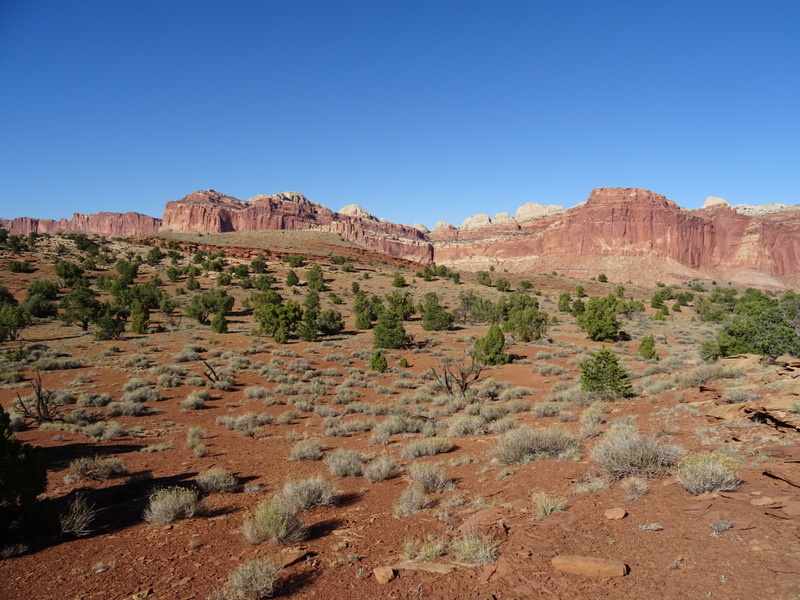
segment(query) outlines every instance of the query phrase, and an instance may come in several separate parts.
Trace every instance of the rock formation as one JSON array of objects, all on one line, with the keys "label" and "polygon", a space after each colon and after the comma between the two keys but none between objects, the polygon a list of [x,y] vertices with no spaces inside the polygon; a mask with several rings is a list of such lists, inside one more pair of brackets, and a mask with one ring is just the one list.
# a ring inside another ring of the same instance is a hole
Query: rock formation
[{"label": "rock formation", "polygon": [[148,235],[158,231],[161,226],[161,219],[133,212],[119,213],[102,212],[89,215],[74,213],[72,218],[68,220],[63,218],[59,220],[20,217],[8,220],[0,219],[0,226],[14,235],[26,235],[32,232],[37,233],[78,233],[91,234],[95,233],[109,237],[126,237]]},{"label": "rock formation", "polygon": [[633,281],[652,285],[656,280],[679,281],[699,277],[722,278],[765,287],[779,287],[800,279],[800,209],[755,217],[737,213],[725,203],[715,203],[702,210],[684,210],[663,196],[642,189],[600,188],[592,191],[585,203],[569,210],[525,222],[463,230],[437,228],[429,237],[434,242],[436,262],[460,269],[483,269],[493,265],[514,272],[560,272],[586,278],[604,272],[614,281]]},{"label": "rock formation", "polygon": [[272,229],[283,230],[317,230],[334,232],[347,240],[394,257],[424,263],[433,262],[433,249],[423,233],[416,228],[380,221],[359,207],[348,209],[352,214],[338,213],[305,198],[302,194],[290,192],[269,196],[256,196],[246,203],[212,190],[195,192],[178,201],[170,202],[165,206],[162,231],[182,231],[210,233]]},{"label": "rock formation", "polygon": [[697,278],[729,280],[765,288],[796,287],[800,282],[800,208],[776,204],[757,207],[742,205],[732,207],[722,198],[709,197],[700,210],[684,210],[660,194],[636,188],[599,188],[592,191],[587,201],[566,211],[559,206],[525,203],[513,217],[506,213],[476,215],[466,219],[460,228],[439,221],[431,233],[422,225],[407,226],[385,222],[352,203],[336,213],[296,192],[254,196],[245,202],[212,190],[199,191],[166,205],[163,220],[134,213],[75,214],[72,219],[59,221],[25,218],[0,221],[0,225],[15,234],[39,233],[95,233],[117,237],[143,236],[162,231],[208,233],[267,230],[314,230],[334,233],[351,242],[393,258],[425,263],[434,262],[463,270],[486,269],[493,266],[521,273],[547,273],[554,271],[578,277],[590,277],[604,272],[612,281],[651,284],[657,281],[674,282]]}]

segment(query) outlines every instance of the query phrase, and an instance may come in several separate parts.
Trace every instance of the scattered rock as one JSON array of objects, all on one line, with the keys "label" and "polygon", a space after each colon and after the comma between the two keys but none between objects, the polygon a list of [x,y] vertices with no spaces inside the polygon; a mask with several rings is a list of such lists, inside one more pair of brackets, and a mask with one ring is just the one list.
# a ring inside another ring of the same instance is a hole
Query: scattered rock
[{"label": "scattered rock", "polygon": [[592,557],[573,555],[561,555],[553,558],[551,561],[552,566],[557,570],[573,574],[595,577],[617,577],[624,576],[628,570],[627,565],[621,561]]},{"label": "scattered rock", "polygon": [[441,574],[448,574],[455,570],[457,566],[447,564],[410,561],[408,562],[397,563],[389,567],[398,570],[409,570],[422,571]]},{"label": "scattered rock", "polygon": [[375,567],[373,570],[373,574],[376,580],[380,584],[386,584],[393,580],[396,575],[396,571],[390,566],[384,566],[382,567]]},{"label": "scattered rock", "polygon": [[288,551],[284,553],[284,552],[281,553],[279,562],[281,568],[285,568],[294,564],[298,562],[307,556],[309,552],[305,550],[287,549]]},{"label": "scattered rock", "polygon": [[620,507],[617,507],[605,510],[604,514],[606,519],[613,520],[619,520],[625,518],[628,514],[626,510]]},{"label": "scattered rock", "polygon": [[762,507],[772,505],[774,502],[772,498],[765,496],[755,498],[750,501],[750,505]]},{"label": "scattered rock", "polygon": [[767,476],[782,480],[796,487],[800,487],[800,466],[794,465],[778,465],[766,469],[762,472]]}]

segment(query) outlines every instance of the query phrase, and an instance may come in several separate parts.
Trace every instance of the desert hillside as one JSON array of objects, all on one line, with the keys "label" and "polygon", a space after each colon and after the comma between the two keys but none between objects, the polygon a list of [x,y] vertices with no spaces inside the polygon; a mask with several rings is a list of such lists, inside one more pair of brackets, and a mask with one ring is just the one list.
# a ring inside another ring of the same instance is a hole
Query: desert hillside
[{"label": "desert hillside", "polygon": [[0,237],[0,407],[4,493],[0,500],[0,596],[15,598],[379,598],[795,598],[800,572],[798,433],[800,422],[798,295],[761,292],[714,279],[640,286],[599,272],[580,280],[561,274],[525,276],[488,267],[475,273],[387,260],[355,243],[302,231],[282,231],[261,246],[245,232],[218,234],[165,233],[142,244],[77,234]]}]

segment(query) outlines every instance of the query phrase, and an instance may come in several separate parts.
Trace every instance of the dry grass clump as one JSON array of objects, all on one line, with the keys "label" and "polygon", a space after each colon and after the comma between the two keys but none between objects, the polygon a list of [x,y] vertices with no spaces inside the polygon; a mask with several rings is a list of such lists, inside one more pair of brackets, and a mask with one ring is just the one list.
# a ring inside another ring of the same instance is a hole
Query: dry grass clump
[{"label": "dry grass clump", "polygon": [[129,417],[139,416],[147,412],[148,408],[143,403],[136,401],[125,400],[118,402],[112,402],[108,403],[107,408],[108,415],[113,418],[114,417],[126,416]]},{"label": "dry grass clump", "polygon": [[441,492],[452,488],[452,482],[445,474],[443,469],[439,466],[429,463],[412,465],[409,470],[409,474],[412,480],[419,485],[422,490],[426,493]]},{"label": "dry grass clump", "polygon": [[680,446],[666,443],[654,437],[644,437],[637,431],[630,427],[618,427],[610,430],[594,447],[591,452],[591,459],[607,472],[613,479],[622,479],[629,476],[640,476],[651,477],[657,475],[666,468],[674,466],[686,453]]},{"label": "dry grass clump", "polygon": [[78,493],[69,503],[67,509],[59,518],[60,527],[63,534],[72,535],[78,537],[86,536],[92,533],[91,525],[94,519],[95,513],[94,506],[88,503],[84,495]]},{"label": "dry grass clump", "polygon": [[213,467],[201,473],[196,477],[195,481],[199,488],[206,494],[231,492],[236,488],[237,482],[237,478],[229,471],[223,468],[217,467]]},{"label": "dry grass clump", "polygon": [[151,383],[149,380],[139,377],[132,377],[127,380],[123,386],[123,391],[127,392],[135,390],[140,388],[144,388],[149,387]]},{"label": "dry grass clump", "polygon": [[264,399],[270,396],[271,392],[270,389],[262,386],[250,386],[245,388],[243,392],[244,397],[248,399]]},{"label": "dry grass clump", "polygon": [[275,586],[280,570],[270,558],[257,558],[244,563],[232,571],[229,575],[223,591],[219,595],[222,600],[259,600],[272,597],[275,590]]},{"label": "dry grass clump", "polygon": [[395,477],[398,473],[399,469],[393,458],[383,453],[382,455],[374,459],[364,467],[363,472],[365,478],[371,483],[375,483]]},{"label": "dry grass clump", "polygon": [[198,410],[204,408],[205,404],[210,398],[210,393],[206,390],[193,390],[181,403],[182,412],[193,410]]},{"label": "dry grass clump", "polygon": [[70,462],[70,468],[75,476],[76,480],[88,480],[101,481],[117,477],[121,477],[128,474],[128,469],[124,461],[117,457],[103,457],[95,456],[93,457],[81,457]]},{"label": "dry grass clump", "polygon": [[80,407],[103,407],[108,405],[111,401],[111,395],[107,393],[96,394],[88,392],[82,392],[77,400],[77,405]]},{"label": "dry grass clump", "polygon": [[309,460],[314,461],[321,460],[322,456],[322,446],[320,442],[314,439],[304,439],[297,442],[292,448],[290,452],[290,460],[293,461]]},{"label": "dry grass clump", "polygon": [[191,426],[187,431],[186,441],[183,448],[193,450],[196,457],[202,457],[208,455],[209,449],[203,440],[206,435],[206,431],[198,426]]},{"label": "dry grass clump", "polygon": [[402,552],[404,557],[409,561],[420,560],[436,560],[445,554],[447,546],[446,541],[431,534],[424,538],[420,539],[414,538],[404,540]]},{"label": "dry grass clump", "polygon": [[334,504],[336,496],[338,492],[334,486],[320,476],[316,476],[308,479],[296,481],[289,481],[284,485],[281,495],[288,501],[296,505],[298,509],[303,510],[323,506],[330,506]]},{"label": "dry grass clump", "polygon": [[510,415],[498,420],[491,423],[489,427],[491,433],[496,434],[502,434],[507,432],[518,427],[518,424],[516,420],[513,416]]},{"label": "dry grass clump", "polygon": [[725,366],[716,363],[714,364],[702,364],[685,373],[676,374],[673,379],[676,386],[683,389],[693,387],[697,387],[711,381],[722,379],[731,379],[740,377],[745,373],[740,369]]},{"label": "dry grass clump", "polygon": [[121,398],[121,402],[134,402],[143,403],[149,401],[160,401],[160,394],[155,390],[148,387],[137,387],[123,394]]},{"label": "dry grass clump", "polygon": [[531,500],[535,508],[535,514],[537,518],[542,519],[556,512],[563,512],[566,507],[566,502],[561,498],[549,496],[544,492],[537,492],[532,494]]},{"label": "dry grass clump", "polygon": [[175,486],[156,490],[149,497],[149,502],[144,514],[144,519],[153,525],[162,525],[178,519],[191,518],[196,513],[198,502],[198,494],[197,490]]},{"label": "dry grass clump", "polygon": [[451,451],[453,447],[453,443],[446,439],[433,437],[428,439],[420,440],[411,443],[404,448],[401,453],[402,458],[411,460],[417,458],[425,456],[431,456]]},{"label": "dry grass clump", "polygon": [[125,431],[121,425],[114,421],[110,421],[104,422],[93,423],[80,429],[80,433],[95,440],[109,440],[116,439],[125,435]]},{"label": "dry grass clump", "polygon": [[513,429],[504,434],[497,443],[493,452],[494,457],[502,464],[506,465],[517,464],[524,464],[537,460],[552,458],[564,459],[577,457],[579,453],[579,442],[563,425],[555,424],[546,429],[534,431],[527,427]]},{"label": "dry grass clump", "polygon": [[631,501],[635,501],[641,496],[646,494],[649,490],[649,485],[647,479],[637,476],[630,476],[622,480],[621,485],[628,495],[627,500]]},{"label": "dry grass clump", "polygon": [[762,397],[757,394],[743,390],[737,389],[726,391],[722,399],[727,403],[742,403],[753,402],[758,400]]},{"label": "dry grass clump", "polygon": [[294,503],[281,494],[277,494],[258,503],[254,510],[244,518],[243,532],[245,539],[250,543],[255,545],[265,542],[283,543],[303,540],[307,532],[303,522],[298,515],[300,508]]},{"label": "dry grass clump", "polygon": [[723,491],[729,491],[738,488],[741,482],[736,475],[738,465],[733,458],[717,453],[705,452],[691,455],[685,458],[678,466],[676,470],[676,479],[689,493],[696,495],[708,492]]},{"label": "dry grass clump", "polygon": [[427,508],[429,503],[429,499],[427,495],[420,485],[415,484],[411,484],[403,490],[394,506],[394,513],[398,516],[408,516],[423,510]]},{"label": "dry grass clump", "polygon": [[452,540],[450,546],[453,553],[458,561],[470,564],[479,565],[492,562],[498,558],[498,543],[485,538],[474,532],[470,532]]},{"label": "dry grass clump", "polygon": [[544,418],[556,416],[565,408],[565,404],[560,402],[547,401],[545,402],[536,403],[531,410],[534,416],[540,418]]},{"label": "dry grass clump", "polygon": [[355,450],[337,449],[324,458],[332,475],[340,478],[353,477],[358,477],[362,475],[363,471],[364,458],[362,454]]},{"label": "dry grass clump", "polygon": [[470,435],[480,435],[485,433],[486,429],[486,423],[484,419],[479,416],[457,415],[448,420],[448,437],[460,437]]}]

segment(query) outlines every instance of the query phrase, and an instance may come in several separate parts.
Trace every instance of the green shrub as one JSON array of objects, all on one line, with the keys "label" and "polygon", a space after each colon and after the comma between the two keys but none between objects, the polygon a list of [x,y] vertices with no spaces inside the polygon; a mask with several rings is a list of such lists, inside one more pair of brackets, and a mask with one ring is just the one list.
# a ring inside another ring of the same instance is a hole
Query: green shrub
[{"label": "green shrub", "polygon": [[381,352],[376,350],[372,355],[370,361],[370,370],[381,373],[385,372],[387,370],[388,366],[386,359]]},{"label": "green shrub", "polygon": [[511,362],[511,357],[505,351],[505,338],[500,327],[496,324],[492,324],[486,336],[482,338],[477,339],[474,344],[475,359],[487,365],[502,365]]},{"label": "green shrub", "polygon": [[228,329],[228,322],[223,312],[217,312],[211,322],[211,328],[213,332],[218,333],[227,333]]},{"label": "green shrub", "polygon": [[593,354],[593,358],[580,362],[581,376],[581,389],[591,392],[610,393],[617,397],[629,397],[634,395],[630,380],[630,375],[620,364],[617,356],[607,349],[602,349]]},{"label": "green shrub", "polygon": [[383,310],[378,317],[377,321],[373,329],[373,346],[377,349],[399,349],[405,347],[407,343],[407,335],[401,318],[395,311],[389,310]]},{"label": "green shrub", "polygon": [[[583,312],[576,317],[578,325],[585,330],[589,339],[596,341],[614,341],[620,336],[620,323],[617,317],[617,299],[612,293],[607,296],[590,298]],[[573,312],[576,307],[577,301],[573,306]]]},{"label": "green shrub", "polygon": [[28,444],[20,442],[12,432],[10,415],[0,405],[0,532],[4,539],[11,540],[24,531],[28,522],[34,522],[36,516],[33,510],[37,500],[37,496],[45,491],[47,482],[46,473],[39,451]]},{"label": "green shrub", "polygon": [[651,335],[643,337],[637,351],[639,356],[646,360],[659,360],[659,357],[655,349],[655,342],[654,337]]}]

